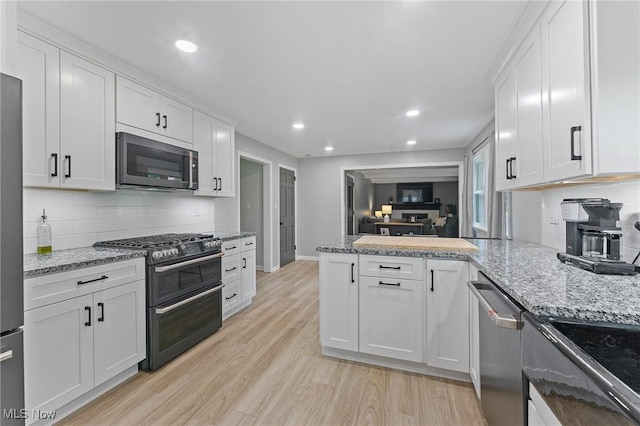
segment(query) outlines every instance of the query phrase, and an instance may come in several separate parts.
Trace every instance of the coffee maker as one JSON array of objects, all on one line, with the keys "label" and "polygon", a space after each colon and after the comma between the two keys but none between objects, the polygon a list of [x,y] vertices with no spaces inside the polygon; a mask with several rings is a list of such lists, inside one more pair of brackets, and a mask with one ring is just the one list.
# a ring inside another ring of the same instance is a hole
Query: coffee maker
[{"label": "coffee maker", "polygon": [[561,204],[563,217],[566,223],[566,252],[557,254],[558,259],[590,271],[603,274],[621,274],[632,275],[637,272],[636,266],[621,260],[622,230],[618,227],[616,222],[620,220],[619,211],[623,207],[623,203],[611,203],[609,199],[595,198],[587,199],[564,199]]}]

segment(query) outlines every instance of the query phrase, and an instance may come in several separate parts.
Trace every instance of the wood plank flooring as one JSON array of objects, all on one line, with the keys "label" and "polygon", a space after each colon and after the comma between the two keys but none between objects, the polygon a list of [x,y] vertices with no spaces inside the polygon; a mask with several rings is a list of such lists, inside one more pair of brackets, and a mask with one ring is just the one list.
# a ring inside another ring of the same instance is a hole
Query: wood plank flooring
[{"label": "wood plank flooring", "polygon": [[150,373],[142,372],[58,423],[64,425],[330,425],[486,425],[473,390],[469,384],[339,360],[322,356],[319,341],[318,308],[318,263],[313,261],[296,261],[272,274],[258,273],[257,294],[251,307],[225,321],[223,328],[209,338],[157,371]]}]

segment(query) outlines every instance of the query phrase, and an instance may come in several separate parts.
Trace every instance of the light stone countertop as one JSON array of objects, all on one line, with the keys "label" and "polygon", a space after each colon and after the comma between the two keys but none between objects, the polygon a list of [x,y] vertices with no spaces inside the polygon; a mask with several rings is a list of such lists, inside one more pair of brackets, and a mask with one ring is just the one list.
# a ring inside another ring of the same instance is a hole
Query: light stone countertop
[{"label": "light stone countertop", "polygon": [[478,253],[428,250],[408,250],[368,247],[353,247],[352,243],[360,236],[345,236],[333,242],[318,246],[316,251],[328,253],[348,253],[467,260],[473,264],[526,309],[536,315],[640,325],[640,274],[633,276],[609,275],[595,274],[561,262],[555,257],[558,250],[537,244],[518,241],[472,239],[468,240],[481,249]]},{"label": "light stone countertop", "polygon": [[145,257],[147,250],[119,249],[86,247],[80,248],[61,250],[55,250],[50,254],[46,255],[30,254],[24,255],[23,262],[24,278],[29,278],[37,276],[61,272],[121,261],[136,258]]}]

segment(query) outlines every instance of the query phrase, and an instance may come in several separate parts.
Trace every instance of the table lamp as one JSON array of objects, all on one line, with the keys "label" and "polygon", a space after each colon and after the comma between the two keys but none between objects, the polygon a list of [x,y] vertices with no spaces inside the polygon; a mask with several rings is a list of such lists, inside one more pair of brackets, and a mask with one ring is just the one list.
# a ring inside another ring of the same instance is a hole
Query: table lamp
[{"label": "table lamp", "polygon": [[382,209],[381,211],[384,216],[384,223],[389,223],[390,221],[389,215],[393,214],[392,213],[392,206],[390,205],[382,205]]},{"label": "table lamp", "polygon": [[382,218],[382,211],[375,211],[375,217],[378,218]]}]

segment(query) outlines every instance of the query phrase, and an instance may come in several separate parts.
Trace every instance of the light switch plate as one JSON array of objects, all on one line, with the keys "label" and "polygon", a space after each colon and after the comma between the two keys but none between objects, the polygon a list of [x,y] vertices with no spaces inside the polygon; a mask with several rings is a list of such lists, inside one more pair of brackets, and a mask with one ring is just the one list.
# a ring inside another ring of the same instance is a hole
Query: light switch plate
[{"label": "light switch plate", "polygon": [[551,224],[555,224],[555,225],[559,224],[559,218],[560,212],[558,208],[552,208],[548,209],[548,222]]}]

